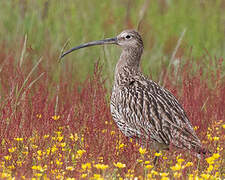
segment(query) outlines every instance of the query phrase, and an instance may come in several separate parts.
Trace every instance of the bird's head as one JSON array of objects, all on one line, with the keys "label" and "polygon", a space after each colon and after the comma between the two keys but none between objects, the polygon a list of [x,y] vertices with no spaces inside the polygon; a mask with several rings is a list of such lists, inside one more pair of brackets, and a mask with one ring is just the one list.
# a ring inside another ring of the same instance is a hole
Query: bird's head
[{"label": "bird's head", "polygon": [[121,46],[121,47],[126,49],[127,48],[143,48],[143,42],[141,37],[137,31],[133,30],[124,30],[124,31],[120,33],[117,37],[117,44]]},{"label": "bird's head", "polygon": [[76,50],[87,47],[92,46],[98,45],[111,44],[115,44],[120,46],[124,49],[137,48],[143,48],[143,42],[141,37],[137,31],[133,30],[125,30],[122,32],[117,36],[113,38],[109,38],[102,40],[94,41],[83,44],[75,47],[62,54],[61,57],[62,58],[66,55]]}]

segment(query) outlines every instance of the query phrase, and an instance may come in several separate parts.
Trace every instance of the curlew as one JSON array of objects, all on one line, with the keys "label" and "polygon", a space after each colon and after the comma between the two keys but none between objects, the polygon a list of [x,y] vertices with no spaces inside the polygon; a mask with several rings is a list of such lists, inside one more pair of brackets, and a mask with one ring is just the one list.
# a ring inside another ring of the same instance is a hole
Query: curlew
[{"label": "curlew", "polygon": [[[110,108],[113,119],[122,133],[128,137],[138,139],[140,142],[157,151],[169,149],[171,145],[177,148],[192,151],[199,156],[206,151],[202,147],[202,145],[193,128],[184,110],[174,95],[153,81],[145,77],[140,70],[140,62],[143,49],[143,42],[141,37],[137,31],[133,30],[125,30],[115,37],[97,41],[89,42],[73,48],[61,55],[61,58],[75,50],[91,46],[109,44],[114,44],[118,45],[122,48],[122,52],[116,65],[114,79],[114,83],[111,96]],[[156,157],[153,162],[156,163]]]}]

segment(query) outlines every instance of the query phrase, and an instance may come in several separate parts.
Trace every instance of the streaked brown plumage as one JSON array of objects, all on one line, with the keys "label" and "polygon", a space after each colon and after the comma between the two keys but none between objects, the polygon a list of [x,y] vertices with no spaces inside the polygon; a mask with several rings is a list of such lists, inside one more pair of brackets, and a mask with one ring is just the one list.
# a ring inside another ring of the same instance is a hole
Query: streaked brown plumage
[{"label": "streaked brown plumage", "polygon": [[112,116],[119,129],[122,131],[125,136],[138,139],[147,144],[153,149],[160,150],[169,149],[170,145],[183,149],[192,150],[198,154],[202,154],[203,150],[201,143],[195,132],[182,107],[174,96],[167,90],[157,84],[153,81],[143,76],[140,70],[140,62],[143,49],[143,44],[141,36],[134,30],[125,30],[115,38],[108,39],[87,43],[74,48],[63,54],[61,57],[63,57],[67,54],[75,50],[85,47],[104,44],[116,44],[122,47],[122,52],[115,69],[114,85],[112,91],[110,108]]}]

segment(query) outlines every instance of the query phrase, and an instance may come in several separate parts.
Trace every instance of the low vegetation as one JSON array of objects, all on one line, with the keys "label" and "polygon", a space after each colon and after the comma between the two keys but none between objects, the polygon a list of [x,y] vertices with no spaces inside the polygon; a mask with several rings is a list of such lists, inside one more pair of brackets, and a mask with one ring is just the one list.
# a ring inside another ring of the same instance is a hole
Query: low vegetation
[{"label": "low vegetation", "polygon": [[[71,0],[65,1],[29,0],[9,0],[0,2],[0,152],[0,179],[120,179],[225,179],[225,173],[225,73],[224,47],[225,43],[224,10],[224,0],[154,1],[123,1],[118,0],[110,1],[99,0],[85,1],[77,1]],[[153,150],[141,147],[135,139],[128,139],[119,131],[112,119],[109,108],[109,101],[113,78],[113,69],[119,55],[117,48],[113,47],[98,47],[82,50],[67,57],[61,62],[57,61],[64,43],[70,38],[69,46],[76,45],[87,41],[101,39],[105,37],[113,37],[124,28],[137,28],[138,21],[145,46],[145,52],[143,56],[142,70],[146,75],[171,91],[179,100],[186,112],[205,148],[212,152],[199,160],[191,152],[174,149],[157,153]],[[159,156],[158,166],[153,165],[154,156]],[[150,9],[144,10],[144,5]]]},{"label": "low vegetation", "polygon": [[[164,179],[188,177],[192,179],[199,178],[205,179],[220,178],[224,177],[225,168],[225,116],[223,108],[225,104],[225,83],[221,75],[221,64],[224,59],[216,59],[215,72],[208,70],[206,74],[201,71],[207,68],[203,63],[193,69],[191,57],[187,64],[181,67],[178,71],[164,72],[162,78],[166,88],[176,95],[186,111],[196,131],[204,146],[213,153],[199,160],[190,153],[174,149],[167,152],[157,153],[150,149],[144,149],[133,139],[127,139],[117,128],[110,115],[107,90],[104,85],[106,81],[101,77],[102,66],[97,63],[94,72],[82,83],[78,81],[72,84],[70,80],[73,76],[73,70],[67,65],[59,77],[59,83],[51,83],[54,75],[50,73],[47,66],[41,66],[46,58],[41,59],[33,66],[29,58],[17,62],[13,56],[2,53],[0,57],[2,66],[1,71],[1,95],[0,140],[1,144],[0,153],[0,178],[27,178],[74,179],[104,179],[134,178],[147,179]],[[158,166],[153,167],[153,159],[155,155],[160,156]]]}]

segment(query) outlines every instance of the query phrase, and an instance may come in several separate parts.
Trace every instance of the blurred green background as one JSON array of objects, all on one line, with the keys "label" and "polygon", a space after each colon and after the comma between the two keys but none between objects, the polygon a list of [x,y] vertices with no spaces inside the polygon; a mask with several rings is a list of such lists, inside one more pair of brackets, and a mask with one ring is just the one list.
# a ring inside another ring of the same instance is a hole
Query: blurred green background
[{"label": "blurred green background", "polygon": [[[56,62],[62,48],[66,41],[69,39],[69,45],[65,48],[67,49],[85,42],[89,41],[102,39],[106,37],[113,37],[120,33],[123,29],[132,28],[136,29],[139,23],[139,30],[143,37],[145,48],[143,59],[142,68],[145,74],[151,72],[152,79],[156,79],[160,74],[162,66],[167,67],[170,61],[173,52],[183,31],[184,35],[176,55],[176,57],[185,62],[190,53],[198,60],[208,52],[213,56],[219,57],[225,55],[225,0],[135,0],[93,0],[89,1],[71,0],[0,0],[0,40],[9,52],[14,51],[20,55],[25,35],[28,37],[27,46],[32,52],[32,60],[37,61],[38,57],[43,56],[47,63],[49,57],[53,58]],[[73,53],[66,57],[61,65],[64,66],[66,62],[74,69],[75,75],[82,80],[86,77],[88,73],[93,71],[93,64],[100,59],[100,61],[103,65],[106,77],[112,80],[114,66],[120,54],[120,49],[113,46],[101,47],[99,46],[81,50]],[[59,67],[55,67],[57,75]],[[58,66],[54,62],[51,66]]]}]

